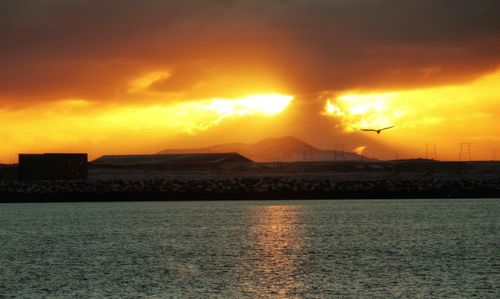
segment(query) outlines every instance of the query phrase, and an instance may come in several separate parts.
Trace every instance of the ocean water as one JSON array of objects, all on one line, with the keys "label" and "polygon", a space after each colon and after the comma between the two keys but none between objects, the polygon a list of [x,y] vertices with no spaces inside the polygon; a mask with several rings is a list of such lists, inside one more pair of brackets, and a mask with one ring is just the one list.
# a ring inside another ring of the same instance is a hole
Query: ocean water
[{"label": "ocean water", "polygon": [[304,298],[332,298],[341,297],[372,298],[403,297],[467,297],[500,298],[500,199],[495,199],[449,200],[360,200],[338,201],[159,202],[95,203],[0,204],[0,297],[51,298],[71,297],[162,298]]}]

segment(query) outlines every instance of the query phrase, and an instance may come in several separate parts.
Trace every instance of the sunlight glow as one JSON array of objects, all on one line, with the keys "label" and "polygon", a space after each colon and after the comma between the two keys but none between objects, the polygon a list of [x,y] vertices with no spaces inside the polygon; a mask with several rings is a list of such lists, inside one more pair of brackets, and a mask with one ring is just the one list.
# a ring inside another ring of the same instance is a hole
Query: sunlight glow
[{"label": "sunlight glow", "polygon": [[272,116],[282,112],[290,103],[294,97],[276,94],[269,94],[267,95],[258,95],[247,97],[240,99],[216,99],[184,102],[172,104],[122,108],[103,115],[99,117],[102,123],[110,127],[126,127],[129,129],[138,129],[156,127],[162,127],[189,133],[193,134],[198,131],[202,131],[219,124],[225,118],[250,115]]},{"label": "sunlight glow", "polygon": [[356,154],[361,155],[363,155],[364,151],[366,150],[367,146],[360,146],[358,147],[353,150]]},{"label": "sunlight glow", "polygon": [[500,92],[500,71],[483,77],[464,85],[452,85],[420,89],[372,92],[347,91],[339,95],[325,93],[323,97],[325,102],[322,114],[337,119],[346,132],[354,132],[364,128],[380,128],[395,125],[399,128],[407,128],[412,129],[434,127],[451,121],[463,126],[477,117],[485,118],[490,117],[492,112],[498,112],[497,105],[492,103],[499,101],[496,97]]},{"label": "sunlight glow", "polygon": [[342,95],[333,100],[327,98],[323,113],[324,115],[333,116],[341,119],[345,130],[351,132],[364,128],[377,128],[386,127],[392,125],[393,121],[405,114],[404,110],[391,105],[392,99],[396,97],[397,93],[383,93],[379,94],[350,94]]},{"label": "sunlight glow", "polygon": [[129,82],[129,86],[128,91],[130,93],[134,93],[143,92],[147,90],[155,83],[159,81],[164,80],[170,77],[171,76],[171,72],[167,71],[154,71],[156,72],[151,72],[144,75]]},{"label": "sunlight glow", "polygon": [[274,115],[283,111],[290,103],[294,97],[277,94],[268,94],[266,95],[257,95],[235,100],[221,99],[215,99],[211,100],[206,104],[202,104],[202,108],[212,111],[214,111],[224,117],[236,115],[261,114],[270,115]]}]

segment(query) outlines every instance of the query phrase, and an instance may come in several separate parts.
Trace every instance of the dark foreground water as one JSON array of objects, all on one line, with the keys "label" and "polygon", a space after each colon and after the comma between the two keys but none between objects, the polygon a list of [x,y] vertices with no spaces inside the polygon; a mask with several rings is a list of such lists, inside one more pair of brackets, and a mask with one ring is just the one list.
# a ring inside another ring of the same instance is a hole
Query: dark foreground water
[{"label": "dark foreground water", "polygon": [[392,200],[362,201],[201,202],[9,204],[0,206],[0,297],[155,297],[203,298],[208,297],[424,297],[500,297],[500,200],[490,199],[471,200]]}]

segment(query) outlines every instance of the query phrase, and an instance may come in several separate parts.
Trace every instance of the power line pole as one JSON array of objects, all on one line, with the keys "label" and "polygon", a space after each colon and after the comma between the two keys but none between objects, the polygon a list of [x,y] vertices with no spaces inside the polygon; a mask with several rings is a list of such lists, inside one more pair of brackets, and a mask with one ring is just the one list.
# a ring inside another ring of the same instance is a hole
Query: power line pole
[{"label": "power line pole", "polygon": [[437,144],[433,143],[431,144],[425,144],[426,149],[425,152],[425,159],[430,159],[437,160]]},{"label": "power line pole", "polygon": [[468,155],[468,161],[472,161],[471,147],[471,143],[460,143],[459,161],[462,161],[464,156],[464,155]]}]

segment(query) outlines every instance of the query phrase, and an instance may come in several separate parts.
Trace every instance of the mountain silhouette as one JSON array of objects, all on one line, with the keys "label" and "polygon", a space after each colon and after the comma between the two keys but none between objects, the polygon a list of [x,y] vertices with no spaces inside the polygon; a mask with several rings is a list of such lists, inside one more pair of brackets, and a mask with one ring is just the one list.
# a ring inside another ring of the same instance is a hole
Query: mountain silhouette
[{"label": "mountain silhouette", "polygon": [[187,149],[168,149],[160,151],[158,154],[176,154],[199,153],[226,153],[233,152],[238,153],[256,162],[278,162],[315,161],[349,161],[370,160],[366,157],[352,152],[346,152],[330,150],[325,150],[317,148],[295,137],[290,136],[279,138],[269,138],[254,144],[238,143],[232,143],[209,146],[210,147]]}]

